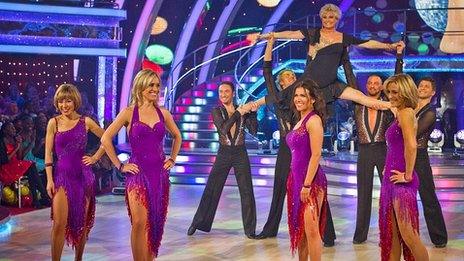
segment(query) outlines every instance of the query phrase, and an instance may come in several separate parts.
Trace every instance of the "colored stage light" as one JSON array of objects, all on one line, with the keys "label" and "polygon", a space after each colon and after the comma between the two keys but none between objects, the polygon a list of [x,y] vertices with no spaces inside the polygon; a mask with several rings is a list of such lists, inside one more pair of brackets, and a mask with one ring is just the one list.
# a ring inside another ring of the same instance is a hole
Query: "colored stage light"
[{"label": "colored stage light", "polygon": [[280,2],[280,0],[257,0],[257,2],[261,5],[265,7],[273,7],[277,6]]},{"label": "colored stage light", "polygon": [[164,18],[158,16],[155,20],[155,21],[152,27],[151,34],[152,35],[157,35],[162,33],[167,29],[168,23]]},{"label": "colored stage light", "polygon": [[423,43],[419,45],[417,49],[419,54],[422,55],[428,54],[429,50],[429,48],[427,44],[426,44]]},{"label": "colored stage light", "polygon": [[149,60],[160,65],[165,65],[171,63],[173,58],[173,53],[169,48],[162,45],[155,44],[150,46],[146,49],[145,53]]},{"label": "colored stage light", "polygon": [[376,9],[371,6],[367,7],[364,10],[364,14],[367,16],[371,16],[375,15],[377,11],[376,10]]},{"label": "colored stage light", "polygon": [[372,23],[373,21],[376,25],[377,24],[381,23],[384,19],[384,14],[382,13],[378,13],[374,15],[371,17]]},{"label": "colored stage light", "polygon": [[205,184],[206,182],[206,178],[195,178],[195,183],[198,184]]},{"label": "colored stage light", "polygon": [[464,144],[464,129],[463,129],[459,131],[455,134],[455,139],[461,146],[462,148]]},{"label": "colored stage light", "polygon": [[228,31],[228,35],[231,36],[236,34],[240,34],[254,32],[261,32],[262,30],[262,28],[260,27],[240,27],[242,28],[238,28],[232,29]]},{"label": "colored stage light", "polygon": [[444,135],[442,131],[438,129],[434,129],[430,135],[428,143],[428,152],[434,152],[441,153],[442,151],[442,147],[444,144]]}]

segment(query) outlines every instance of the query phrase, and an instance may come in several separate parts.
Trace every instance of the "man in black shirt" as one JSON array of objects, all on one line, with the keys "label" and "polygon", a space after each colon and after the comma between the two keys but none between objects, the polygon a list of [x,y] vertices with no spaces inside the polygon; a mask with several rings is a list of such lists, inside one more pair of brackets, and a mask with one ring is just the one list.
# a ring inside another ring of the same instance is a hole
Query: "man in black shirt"
[{"label": "man in black shirt", "polygon": [[419,193],[423,207],[424,215],[431,240],[434,245],[439,248],[445,247],[447,243],[447,232],[440,204],[436,195],[432,171],[427,150],[429,137],[434,128],[436,117],[436,112],[431,103],[431,98],[435,95],[436,87],[434,79],[430,77],[425,77],[420,80],[418,87],[419,102],[416,111],[416,117],[418,121],[417,134],[417,156],[415,164],[415,169],[419,178]]},{"label": "man in black shirt", "polygon": [[212,113],[214,124],[219,135],[219,148],[198,208],[191,225],[188,230],[187,235],[193,235],[197,229],[207,232],[211,230],[212,224],[217,208],[221,193],[230,170],[233,166],[240,194],[242,210],[242,217],[245,233],[248,238],[254,238],[256,225],[256,210],[255,201],[252,184],[250,163],[245,145],[245,135],[244,128],[247,128],[250,133],[254,135],[257,133],[256,104],[249,103],[241,107],[236,106],[233,102],[234,96],[234,84],[231,82],[222,82],[218,90],[221,106],[215,108]]}]

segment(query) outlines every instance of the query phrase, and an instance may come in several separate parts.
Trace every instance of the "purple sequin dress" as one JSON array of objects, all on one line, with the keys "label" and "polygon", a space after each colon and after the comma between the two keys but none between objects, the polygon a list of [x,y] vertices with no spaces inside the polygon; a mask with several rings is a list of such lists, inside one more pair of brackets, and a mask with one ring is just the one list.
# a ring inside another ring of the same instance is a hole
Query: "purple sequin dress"
[{"label": "purple sequin dress", "polygon": [[169,172],[163,168],[165,157],[163,146],[163,139],[165,135],[165,127],[164,118],[160,109],[155,107],[160,120],[152,127],[140,121],[138,109],[136,105],[134,108],[129,136],[129,140],[132,152],[129,162],[136,164],[139,168],[139,173],[134,175],[130,174],[126,174],[126,199],[129,215],[131,218],[131,213],[128,200],[129,193],[135,190],[137,195],[137,199],[147,210],[148,217],[146,227],[148,240],[147,245],[155,257],[158,255],[158,251],[162,237],[167,214],[167,210],[169,198]]},{"label": "purple sequin dress", "polygon": [[[394,184],[390,179],[392,170],[405,171],[406,165],[404,155],[404,144],[402,131],[396,119],[386,131],[387,151],[385,166],[385,171],[382,182],[381,187],[379,218],[380,239],[381,253],[381,260],[389,260],[392,247],[392,223],[395,218],[394,214],[393,203],[398,201],[399,207],[399,213],[396,213],[396,218],[411,224],[415,232],[419,233],[418,217],[417,196],[419,181],[416,173],[414,171],[412,181],[407,183]],[[411,252],[402,239],[400,233],[398,233],[403,249],[403,255],[405,260],[414,260]]]},{"label": "purple sequin dress", "polygon": [[[66,241],[74,248],[80,241],[85,234],[85,230],[90,231],[94,223],[95,211],[95,195],[94,190],[95,182],[95,178],[90,167],[82,163],[82,159],[85,154],[85,150],[87,142],[87,132],[85,122],[85,117],[81,117],[76,125],[72,129],[61,132],[57,130],[54,139],[54,150],[57,159],[53,171],[53,178],[56,192],[63,187],[68,203],[68,214],[65,232]],[[89,200],[89,211],[85,217],[85,206],[86,200]],[[51,217],[53,220],[53,207]]]},{"label": "purple sequin dress", "polygon": [[[308,168],[309,161],[311,157],[311,151],[309,135],[306,127],[306,123],[311,116],[315,115],[315,111],[311,111],[302,122],[300,127],[289,132],[286,137],[287,144],[291,150],[292,157],[290,171],[287,181],[287,204],[288,222],[290,238],[291,243],[290,247],[293,255],[295,253],[302,238],[304,231],[304,209],[310,205],[307,203],[303,203],[300,198],[300,193],[302,189]],[[323,236],[326,222],[327,200],[327,179],[320,165],[312,182],[310,196],[317,203],[317,196],[322,192],[324,197],[319,218],[319,229],[321,237]],[[317,210],[320,206],[315,206]]]}]

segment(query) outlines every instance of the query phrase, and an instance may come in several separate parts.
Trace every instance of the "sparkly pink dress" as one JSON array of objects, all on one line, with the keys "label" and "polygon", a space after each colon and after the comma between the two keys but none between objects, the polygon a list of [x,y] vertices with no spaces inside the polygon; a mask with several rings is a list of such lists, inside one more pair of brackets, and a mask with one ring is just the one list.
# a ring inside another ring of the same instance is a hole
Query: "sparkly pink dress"
[{"label": "sparkly pink dress", "polygon": [[[306,123],[311,116],[315,115],[314,111],[308,114],[302,122],[299,128],[291,131],[287,134],[286,139],[288,145],[291,151],[292,157],[290,171],[287,181],[287,200],[288,224],[291,244],[290,247],[293,255],[296,251],[304,232],[304,209],[310,205],[307,203],[303,203],[300,198],[300,194],[306,175],[309,161],[311,157],[311,151],[309,135],[306,127]],[[327,179],[320,165],[311,185],[311,196],[317,203],[317,197],[320,192],[324,193],[323,206],[322,204],[321,213],[319,217],[319,229],[321,237],[324,235],[326,221],[327,201]],[[319,209],[318,205],[315,209]]]},{"label": "sparkly pink dress", "polygon": [[130,174],[126,174],[126,199],[129,215],[131,218],[131,211],[129,206],[128,197],[130,192],[135,191],[139,202],[147,209],[148,217],[146,227],[148,235],[148,240],[147,245],[155,257],[158,255],[158,251],[162,237],[167,214],[167,210],[169,199],[169,172],[163,168],[165,157],[163,146],[163,139],[165,135],[165,127],[164,118],[160,109],[155,107],[160,120],[152,127],[140,121],[138,109],[136,105],[134,108],[129,136],[129,141],[131,148],[131,154],[130,163],[136,164],[139,168],[140,172],[134,175]]},{"label": "sparkly pink dress", "polygon": [[[81,117],[75,127],[66,131],[57,131],[54,140],[54,148],[57,159],[53,171],[53,178],[56,192],[61,188],[63,188],[68,200],[68,218],[65,233],[67,242],[74,248],[80,241],[84,234],[85,230],[90,231],[94,223],[95,211],[95,194],[94,190],[95,184],[95,177],[90,167],[82,163],[82,158],[85,154],[85,150],[87,142],[87,132],[85,122],[85,117]],[[86,199],[89,199],[89,212],[85,216],[85,207]],[[53,220],[53,207],[51,216]]]},{"label": "sparkly pink dress", "polygon": [[[406,165],[404,155],[404,144],[402,131],[396,119],[386,131],[387,151],[385,166],[385,171],[382,182],[381,189],[379,215],[380,242],[381,250],[381,260],[389,260],[392,247],[392,221],[395,219],[393,206],[393,202],[399,202],[399,213],[396,213],[396,217],[410,224],[417,233],[419,233],[417,198],[417,194],[419,182],[416,172],[413,172],[413,178],[411,182],[398,184],[394,184],[390,179],[392,170],[405,171]],[[403,241],[400,234],[398,233],[403,250],[403,255],[405,260],[414,260],[411,251]]]}]

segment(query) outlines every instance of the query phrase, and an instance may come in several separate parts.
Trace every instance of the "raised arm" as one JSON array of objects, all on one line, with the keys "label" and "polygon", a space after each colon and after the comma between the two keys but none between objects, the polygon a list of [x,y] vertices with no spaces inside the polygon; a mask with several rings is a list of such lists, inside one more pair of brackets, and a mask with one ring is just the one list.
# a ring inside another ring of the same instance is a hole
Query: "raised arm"
[{"label": "raised arm", "polygon": [[272,35],[268,40],[266,47],[264,56],[263,73],[268,94],[266,97],[266,104],[270,104],[278,102],[278,97],[277,90],[274,79],[272,73],[272,51],[275,40],[275,39]]},{"label": "raised arm", "polygon": [[403,53],[405,46],[404,42],[402,41],[400,41],[396,47],[396,56],[395,71],[395,75],[404,73],[403,72]]}]

